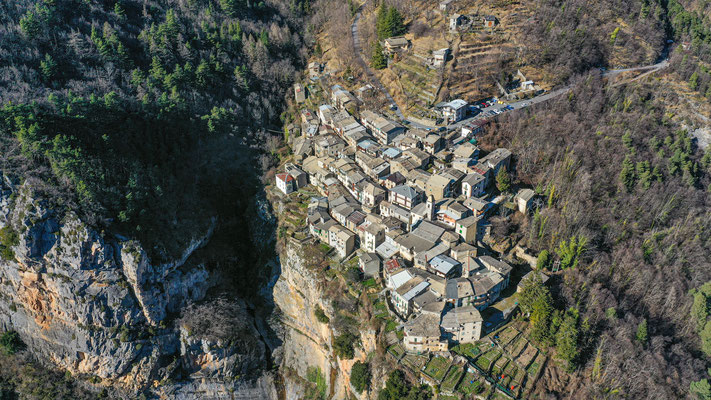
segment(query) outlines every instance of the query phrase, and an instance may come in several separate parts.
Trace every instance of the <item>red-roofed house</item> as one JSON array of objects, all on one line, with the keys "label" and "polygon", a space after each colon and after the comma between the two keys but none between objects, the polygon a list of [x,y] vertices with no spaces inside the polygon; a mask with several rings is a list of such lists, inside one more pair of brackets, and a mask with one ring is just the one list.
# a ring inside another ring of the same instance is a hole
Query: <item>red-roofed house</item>
[{"label": "red-roofed house", "polygon": [[289,194],[297,190],[297,183],[294,177],[287,173],[280,173],[276,175],[276,187],[280,190],[285,194]]}]

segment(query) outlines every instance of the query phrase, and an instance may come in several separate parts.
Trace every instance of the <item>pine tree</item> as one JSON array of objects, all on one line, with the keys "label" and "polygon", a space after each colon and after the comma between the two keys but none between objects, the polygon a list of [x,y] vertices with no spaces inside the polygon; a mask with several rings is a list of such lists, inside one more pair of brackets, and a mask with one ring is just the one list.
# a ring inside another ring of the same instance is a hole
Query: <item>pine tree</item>
[{"label": "pine tree", "polygon": [[692,90],[696,90],[698,86],[698,73],[696,72],[694,72],[691,76],[689,80],[689,86]]},{"label": "pine tree", "polygon": [[388,8],[384,1],[382,1],[378,9],[376,19],[376,26],[377,34],[379,39],[383,39],[389,37],[390,37],[388,28],[387,26]]},{"label": "pine tree", "polygon": [[544,249],[540,252],[537,260],[537,264],[536,269],[541,270],[549,267],[550,261],[550,253],[549,251]]},{"label": "pine tree", "polygon": [[639,180],[639,182],[646,191],[651,186],[653,175],[650,169],[650,165],[648,161],[644,161],[636,163],[636,174]]},{"label": "pine tree", "polygon": [[635,167],[631,160],[629,155],[624,158],[621,172],[619,177],[622,184],[624,186],[629,190],[633,188],[635,184]]},{"label": "pine tree", "polygon": [[371,62],[371,66],[376,69],[383,69],[387,67],[387,61],[384,55],[382,45],[377,40],[373,49],[372,57]]},{"label": "pine tree", "polygon": [[509,191],[511,186],[511,180],[505,166],[501,167],[496,176],[496,186],[500,192],[505,193]]},{"label": "pine tree", "polygon": [[401,35],[405,33],[405,29],[402,16],[395,6],[393,6],[388,9],[386,20],[386,23],[388,31],[389,36],[394,36]]},{"label": "pine tree", "polygon": [[636,335],[636,340],[643,345],[647,343],[648,339],[647,321],[645,318],[638,326],[638,327]]},{"label": "pine tree", "polygon": [[125,11],[123,7],[121,6],[120,2],[116,2],[114,6],[114,12],[117,16],[119,20],[124,20],[126,17]]},{"label": "pine tree", "polygon": [[43,77],[45,81],[50,81],[54,75],[56,67],[56,63],[50,55],[46,53],[45,59],[40,62],[40,70]]},{"label": "pine tree", "polygon": [[707,379],[702,379],[699,381],[691,382],[689,389],[692,394],[696,395],[697,398],[701,400],[711,400],[711,385]]},{"label": "pine tree", "polygon": [[556,334],[556,346],[558,357],[567,362],[566,368],[569,372],[574,370],[577,359],[579,355],[578,341],[579,333],[577,324],[578,320],[577,312],[567,312]]}]

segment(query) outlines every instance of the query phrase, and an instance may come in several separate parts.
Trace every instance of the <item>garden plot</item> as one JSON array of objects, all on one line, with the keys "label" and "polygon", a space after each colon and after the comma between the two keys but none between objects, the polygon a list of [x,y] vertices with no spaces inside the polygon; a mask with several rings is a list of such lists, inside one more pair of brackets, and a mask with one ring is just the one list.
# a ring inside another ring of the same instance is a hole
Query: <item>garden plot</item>
[{"label": "garden plot", "polygon": [[466,396],[469,396],[481,393],[485,390],[486,386],[474,371],[467,371],[460,383],[458,387],[458,391]]},{"label": "garden plot", "polygon": [[446,393],[454,393],[455,390],[461,379],[464,374],[464,370],[461,365],[455,365],[450,368],[449,371],[443,380],[440,386],[441,392]]},{"label": "garden plot", "polygon": [[435,381],[438,384],[440,384],[449,370],[451,363],[450,359],[440,356],[434,356],[427,364],[423,370],[423,374]]},{"label": "garden plot", "polygon": [[388,353],[393,356],[396,360],[400,360],[405,354],[405,351],[403,347],[400,343],[398,343],[388,348]]},{"label": "garden plot", "polygon": [[405,366],[409,369],[416,374],[419,374],[422,368],[428,360],[426,356],[407,354],[401,360],[401,364]]},{"label": "garden plot", "polygon": [[532,362],[538,353],[538,349],[534,347],[530,342],[525,350],[520,355],[517,360],[521,366],[526,367]]},{"label": "garden plot", "polygon": [[495,361],[501,356],[501,352],[498,350],[492,350],[478,357],[475,363],[478,366],[484,371],[488,373],[488,372]]},{"label": "garden plot", "polygon": [[510,355],[515,358],[520,356],[523,352],[526,347],[529,343],[528,342],[525,338],[521,337],[521,339],[515,344],[516,345],[511,347]]}]

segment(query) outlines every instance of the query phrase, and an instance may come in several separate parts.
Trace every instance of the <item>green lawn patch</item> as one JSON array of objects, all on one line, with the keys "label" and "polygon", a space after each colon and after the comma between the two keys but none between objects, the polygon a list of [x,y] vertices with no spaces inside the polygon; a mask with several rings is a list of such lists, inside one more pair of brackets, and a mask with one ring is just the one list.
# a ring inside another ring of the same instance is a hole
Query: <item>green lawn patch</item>
[{"label": "green lawn patch", "polygon": [[460,344],[453,347],[452,349],[455,353],[468,358],[472,360],[476,358],[481,352],[478,344],[470,343]]},{"label": "green lawn patch", "polygon": [[386,324],[385,331],[388,332],[396,331],[397,329],[397,324],[395,321],[391,320],[388,320]]},{"label": "green lawn patch", "polygon": [[378,285],[375,279],[376,278],[371,278],[362,282],[363,286],[367,288],[376,288]]}]

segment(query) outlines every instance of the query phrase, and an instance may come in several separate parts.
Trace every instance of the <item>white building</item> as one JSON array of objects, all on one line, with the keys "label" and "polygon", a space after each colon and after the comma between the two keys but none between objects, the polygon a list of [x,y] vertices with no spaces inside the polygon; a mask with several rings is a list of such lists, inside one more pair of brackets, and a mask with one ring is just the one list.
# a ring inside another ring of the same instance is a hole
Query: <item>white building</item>
[{"label": "white building", "polygon": [[285,194],[289,194],[297,190],[297,186],[296,179],[287,173],[281,173],[276,175],[276,184],[277,188]]}]

